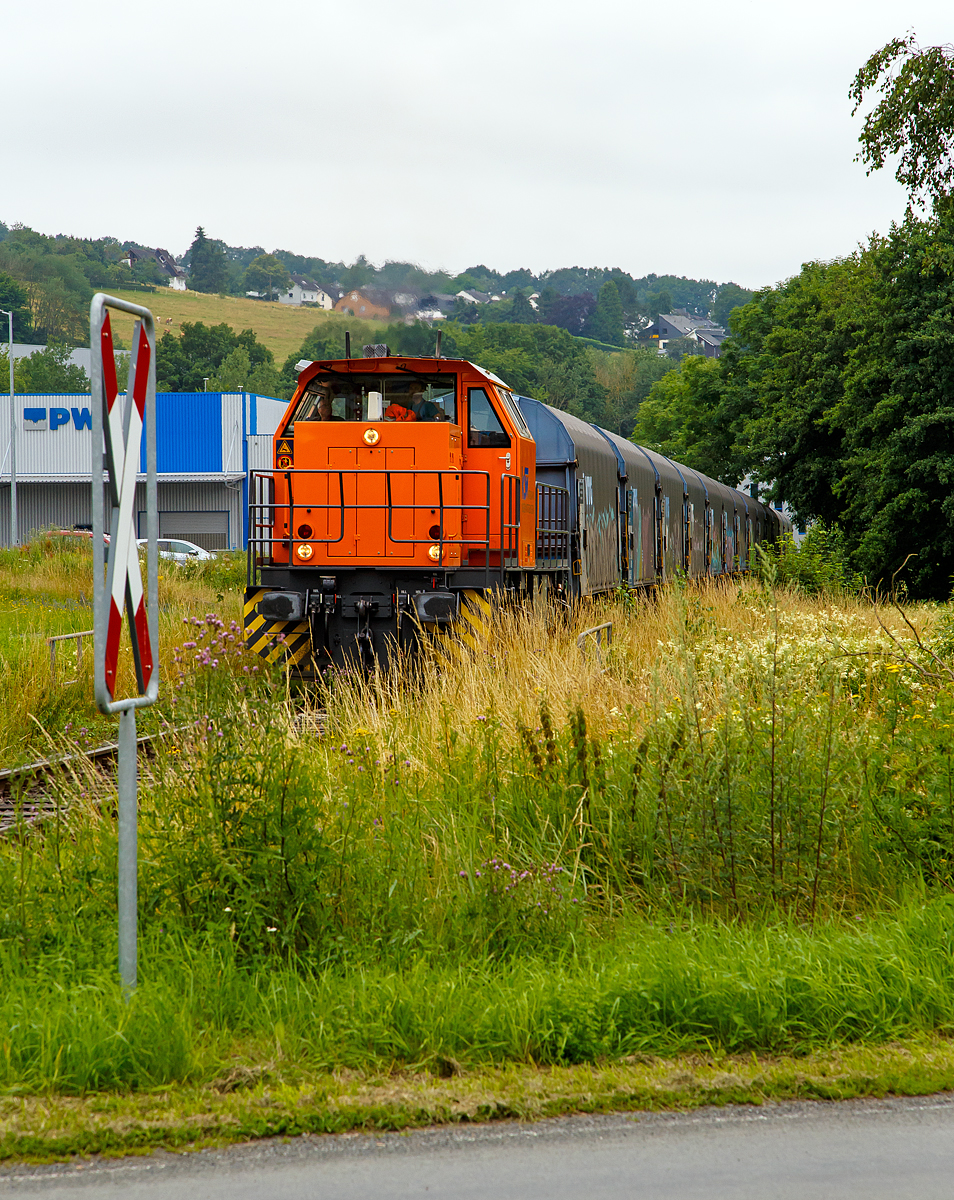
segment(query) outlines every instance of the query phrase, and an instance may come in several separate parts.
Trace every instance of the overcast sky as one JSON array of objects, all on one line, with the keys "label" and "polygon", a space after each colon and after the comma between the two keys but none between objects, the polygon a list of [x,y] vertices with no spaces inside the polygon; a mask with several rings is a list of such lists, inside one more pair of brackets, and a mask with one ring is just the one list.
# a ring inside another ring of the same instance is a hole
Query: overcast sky
[{"label": "overcast sky", "polygon": [[851,118],[847,88],[868,54],[913,27],[923,45],[954,40],[952,0],[721,0],[717,3],[534,0],[156,0],[149,4],[34,0],[3,6],[0,37],[4,107],[0,139],[0,219],[51,233],[120,237],[183,254],[198,225],[230,244],[284,249],[331,260],[408,260],[454,272],[480,262],[499,269],[615,264],[637,276],[654,271],[760,286],[790,276],[808,259],[837,257],[902,214],[905,196],[888,170],[869,178],[854,160],[861,117]]}]

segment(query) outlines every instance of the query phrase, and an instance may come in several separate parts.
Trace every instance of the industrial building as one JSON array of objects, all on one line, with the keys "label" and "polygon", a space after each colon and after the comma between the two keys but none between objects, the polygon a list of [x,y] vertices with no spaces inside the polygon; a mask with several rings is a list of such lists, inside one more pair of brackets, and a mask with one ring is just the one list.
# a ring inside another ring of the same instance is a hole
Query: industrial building
[{"label": "industrial building", "polygon": [[[156,401],[159,537],[182,537],[210,550],[244,548],[247,541],[247,471],[270,466],[273,434],[288,402],[248,393],[157,393]],[[92,423],[90,395],[15,395],[13,408],[17,425],[16,464],[18,533],[21,543],[37,530],[88,525],[91,521],[91,451]],[[0,467],[0,544],[10,544],[11,451],[10,406],[0,398],[0,444],[4,451]],[[139,527],[137,536],[146,536],[145,493],[145,441],[143,437],[137,497]]]}]

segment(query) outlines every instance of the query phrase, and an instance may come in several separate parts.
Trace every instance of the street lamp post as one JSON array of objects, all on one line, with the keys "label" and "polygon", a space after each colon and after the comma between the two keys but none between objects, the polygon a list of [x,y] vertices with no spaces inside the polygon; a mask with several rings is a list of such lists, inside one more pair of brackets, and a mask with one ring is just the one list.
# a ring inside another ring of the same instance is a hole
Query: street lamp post
[{"label": "street lamp post", "polygon": [[16,458],[17,430],[15,415],[13,336],[13,311],[0,310],[0,314],[7,316],[9,325],[9,399],[10,421],[10,454],[11,470],[10,474],[11,486],[10,509],[10,538],[11,546],[19,546],[17,510]]}]

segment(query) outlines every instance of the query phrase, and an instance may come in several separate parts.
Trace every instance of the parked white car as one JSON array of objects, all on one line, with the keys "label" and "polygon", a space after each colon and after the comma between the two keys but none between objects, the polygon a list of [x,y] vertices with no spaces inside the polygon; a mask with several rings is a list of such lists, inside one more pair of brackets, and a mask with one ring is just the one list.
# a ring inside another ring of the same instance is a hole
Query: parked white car
[{"label": "parked white car", "polygon": [[[159,557],[165,559],[174,561],[181,564],[190,561],[213,559],[215,555],[194,543],[180,539],[158,539],[157,546]],[[137,539],[137,546],[144,550],[148,547],[148,539]]]}]

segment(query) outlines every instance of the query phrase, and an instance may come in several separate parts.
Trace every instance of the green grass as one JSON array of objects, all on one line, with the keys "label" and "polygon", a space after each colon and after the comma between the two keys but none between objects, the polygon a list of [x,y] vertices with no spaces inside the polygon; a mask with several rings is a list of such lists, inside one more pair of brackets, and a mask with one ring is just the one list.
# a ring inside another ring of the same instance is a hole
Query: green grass
[{"label": "green grass", "polygon": [[304,1071],[438,1070],[445,1059],[469,1068],[515,1063],[553,1066],[693,1053],[800,1055],[855,1042],[872,1044],[954,1029],[954,902],[938,900],[850,924],[830,922],[812,932],[778,920],[751,928],[704,922],[672,926],[635,918],[619,923],[605,939],[579,942],[556,957],[471,957],[454,962],[437,953],[418,957],[399,969],[376,963],[326,970],[307,963],[248,962],[234,942],[212,930],[200,940],[154,929],[142,946],[143,982],[128,1004],[112,971],[110,942],[81,943],[38,956],[9,947],[1,963],[6,984],[0,1006],[0,1087],[9,1092],[81,1095],[93,1091],[150,1089],[179,1082],[208,1084],[237,1067],[281,1060],[280,1077],[292,1082]]},{"label": "green grass", "polygon": [[[427,1090],[434,1075],[465,1071],[468,1115],[532,1111],[542,1066],[565,1074],[535,1111],[583,1107],[824,1093],[820,1065],[810,1086],[789,1066],[769,1080],[768,1060],[829,1062],[848,1054],[856,1062],[832,1096],[954,1080],[946,1038],[954,1026],[954,813],[952,621],[947,607],[885,611],[843,594],[806,596],[757,584],[663,592],[655,601],[625,596],[566,618],[543,612],[499,612],[477,649],[434,648],[402,676],[364,680],[343,675],[311,697],[322,718],[295,703],[286,679],[246,653],[230,616],[207,616],[210,597],[236,606],[228,565],[165,578],[164,696],[154,720],[179,729],[143,769],[140,792],[141,987],[127,1003],[114,976],[116,832],[108,783],[86,774],[64,784],[60,819],[0,841],[0,1093],[57,1097],[64,1133],[39,1136],[32,1104],[9,1110],[9,1153],[188,1141],[197,1137],[454,1119],[454,1102]],[[68,599],[80,585],[40,552],[29,573],[0,558],[0,588]],[[674,1061],[734,1064],[739,1082],[669,1086]],[[612,618],[614,645],[600,657],[575,645],[580,628]],[[129,1116],[156,1089],[169,1089],[167,1123]],[[935,1066],[919,1051],[905,1075],[893,1042],[934,1047]],[[97,1121],[84,1096],[100,1100],[127,1132]],[[411,1079],[403,1093],[371,1080]],[[737,1065],[759,1055],[762,1074]]]},{"label": "green grass", "polygon": [[139,1092],[93,1093],[78,1098],[53,1095],[0,1097],[0,1160],[49,1162],[74,1156],[144,1154],[155,1148],[190,1149],[261,1138],[325,1133],[399,1131],[436,1124],[484,1122],[506,1118],[529,1120],[574,1113],[695,1108],[704,1105],[747,1104],[804,1099],[833,1101],[864,1096],[925,1095],[954,1088],[954,1049],[946,1039],[923,1036],[882,1046],[848,1046],[802,1057],[728,1056],[713,1052],[670,1059],[642,1055],[631,1061],[553,1068],[517,1065],[465,1069],[448,1061],[435,1071],[321,1072],[299,1070],[292,1081],[275,1055],[251,1069],[240,1064],[209,1084],[187,1084]]}]

